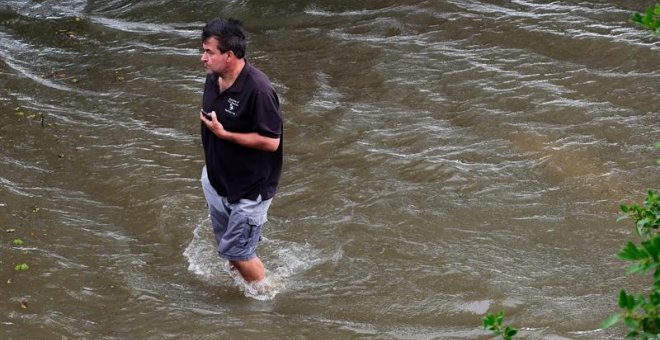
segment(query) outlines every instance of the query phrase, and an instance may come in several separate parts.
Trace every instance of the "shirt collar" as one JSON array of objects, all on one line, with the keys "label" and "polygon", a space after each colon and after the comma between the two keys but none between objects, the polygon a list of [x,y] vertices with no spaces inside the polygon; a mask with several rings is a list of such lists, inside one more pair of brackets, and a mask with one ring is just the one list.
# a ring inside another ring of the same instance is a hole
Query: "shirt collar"
[{"label": "shirt collar", "polygon": [[[226,92],[240,93],[243,88],[248,74],[249,74],[252,67],[245,58],[245,64],[243,68],[234,82],[231,87],[226,90]],[[212,83],[218,92],[219,91],[218,84],[219,75],[214,73],[212,76]]]}]

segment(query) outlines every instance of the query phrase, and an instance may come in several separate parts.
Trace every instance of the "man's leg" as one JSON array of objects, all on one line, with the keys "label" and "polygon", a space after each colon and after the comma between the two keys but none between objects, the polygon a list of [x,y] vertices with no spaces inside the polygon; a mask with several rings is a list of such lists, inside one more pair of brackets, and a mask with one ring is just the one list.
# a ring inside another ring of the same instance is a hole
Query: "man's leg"
[{"label": "man's leg", "polygon": [[260,281],[265,278],[265,272],[263,264],[257,256],[251,259],[244,261],[229,261],[235,267],[236,267],[246,282],[250,283]]},{"label": "man's leg", "polygon": [[238,202],[230,205],[231,213],[228,223],[228,230],[223,237],[222,246],[227,245],[227,247],[222,247],[224,257],[228,258],[231,265],[237,269],[245,281],[249,283],[253,283],[265,280],[265,271],[263,263],[256,254],[256,249],[261,238],[262,227],[267,222],[267,212],[272,199],[264,201],[259,197],[254,201],[246,199],[242,199]]}]

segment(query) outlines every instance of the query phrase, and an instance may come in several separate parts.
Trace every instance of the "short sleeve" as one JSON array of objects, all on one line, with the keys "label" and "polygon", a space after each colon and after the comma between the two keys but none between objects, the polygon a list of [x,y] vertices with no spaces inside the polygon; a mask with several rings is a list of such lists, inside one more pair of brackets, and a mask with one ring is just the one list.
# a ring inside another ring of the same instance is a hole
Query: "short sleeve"
[{"label": "short sleeve", "polygon": [[279,138],[282,133],[282,116],[279,107],[279,100],[275,92],[271,91],[266,93],[257,90],[254,105],[254,113],[253,130],[263,136],[273,138]]}]

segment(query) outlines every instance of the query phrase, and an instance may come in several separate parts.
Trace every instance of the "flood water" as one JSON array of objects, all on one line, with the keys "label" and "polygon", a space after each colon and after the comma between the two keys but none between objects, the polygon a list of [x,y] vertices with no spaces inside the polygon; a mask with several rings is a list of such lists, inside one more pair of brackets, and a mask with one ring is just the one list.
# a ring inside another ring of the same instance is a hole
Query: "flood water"
[{"label": "flood water", "polygon": [[[0,15],[0,337],[14,339],[176,339],[265,338],[483,339],[491,336],[480,327],[483,315],[502,310],[525,338],[582,339],[623,338],[624,328],[599,330],[600,323],[615,311],[619,289],[642,290],[643,278],[629,276],[615,254],[633,235],[630,222],[616,222],[619,203],[642,202],[646,190],[659,187],[656,143],[660,138],[660,41],[628,20],[630,15],[651,5],[651,1],[552,1],[530,0],[345,1],[1,0]],[[246,21],[249,60],[269,75],[281,99],[285,120],[285,166],[281,185],[272,206],[259,253],[279,294],[263,302],[243,295],[216,254],[199,178],[203,164],[198,115],[205,72],[200,61],[200,28],[214,16],[233,16]],[[26,262],[30,270],[18,274],[13,267]],[[25,241],[22,246],[10,245],[15,238]]]}]

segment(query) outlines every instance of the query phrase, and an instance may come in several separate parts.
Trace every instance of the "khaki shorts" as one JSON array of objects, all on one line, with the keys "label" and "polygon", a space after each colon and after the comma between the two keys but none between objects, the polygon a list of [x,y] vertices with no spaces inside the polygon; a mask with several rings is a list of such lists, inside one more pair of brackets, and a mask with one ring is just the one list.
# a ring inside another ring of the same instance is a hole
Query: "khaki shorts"
[{"label": "khaki shorts", "polygon": [[229,203],[227,198],[219,195],[210,183],[207,176],[206,167],[203,168],[201,179],[202,185],[208,206],[214,233],[218,246],[218,254],[227,260],[238,261],[245,261],[256,257],[256,249],[261,237],[262,227],[267,221],[267,212],[273,198],[263,201],[260,196],[255,200],[243,199],[235,203]]}]

